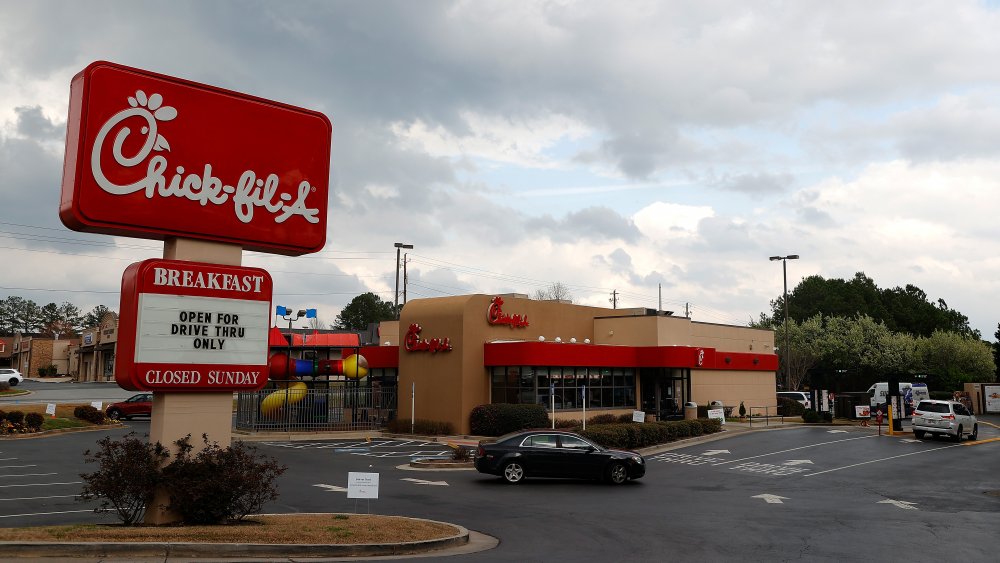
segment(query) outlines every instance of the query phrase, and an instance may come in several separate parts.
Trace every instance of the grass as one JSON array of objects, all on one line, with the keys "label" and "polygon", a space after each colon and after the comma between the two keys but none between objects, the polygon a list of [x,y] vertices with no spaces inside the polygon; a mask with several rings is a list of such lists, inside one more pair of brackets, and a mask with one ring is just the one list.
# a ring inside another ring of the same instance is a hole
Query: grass
[{"label": "grass", "polygon": [[458,529],[451,525],[396,516],[341,514],[292,514],[259,516],[249,521],[217,526],[155,526],[79,525],[0,529],[0,541],[145,542],[238,543],[277,544],[331,544],[335,545],[408,542],[445,538],[458,534]]},{"label": "grass", "polygon": [[96,426],[89,422],[78,419],[73,415],[75,408],[82,405],[89,405],[89,403],[57,404],[55,418],[45,413],[48,404],[42,403],[32,403],[28,404],[7,404],[1,409],[7,412],[16,411],[20,411],[26,414],[33,412],[41,414],[45,417],[42,427],[42,431],[49,430],[72,428],[89,427]]}]

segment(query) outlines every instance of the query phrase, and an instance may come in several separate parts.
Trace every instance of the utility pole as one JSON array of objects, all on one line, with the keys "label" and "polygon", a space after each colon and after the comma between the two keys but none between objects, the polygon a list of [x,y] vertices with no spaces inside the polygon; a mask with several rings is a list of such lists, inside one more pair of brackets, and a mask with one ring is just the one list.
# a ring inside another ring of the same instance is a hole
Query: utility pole
[{"label": "utility pole", "polygon": [[690,312],[689,305],[690,305],[687,301],[685,304],[685,316],[686,318],[690,318]]},{"label": "utility pole", "polygon": [[407,293],[408,279],[407,272],[408,254],[404,253],[403,258],[403,302],[405,306],[407,299]]},{"label": "utility pole", "polygon": [[407,249],[412,249],[414,245],[397,242],[393,244],[396,249],[396,275],[395,280],[394,305],[395,318],[399,320],[399,281],[400,259],[400,250],[404,248]]},{"label": "utility pole", "polygon": [[617,309],[617,304],[618,300],[617,295],[617,291],[613,290],[611,295],[612,295],[611,299],[609,300],[612,304],[613,305],[613,309]]}]

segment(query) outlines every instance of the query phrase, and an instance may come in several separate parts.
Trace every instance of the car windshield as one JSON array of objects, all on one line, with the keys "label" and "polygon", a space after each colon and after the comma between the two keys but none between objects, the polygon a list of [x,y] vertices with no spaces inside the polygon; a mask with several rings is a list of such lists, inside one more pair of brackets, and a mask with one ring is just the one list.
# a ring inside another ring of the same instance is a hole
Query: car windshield
[{"label": "car windshield", "polygon": [[938,403],[922,402],[918,404],[917,410],[921,411],[937,413],[949,413],[950,411],[949,405],[946,403]]}]

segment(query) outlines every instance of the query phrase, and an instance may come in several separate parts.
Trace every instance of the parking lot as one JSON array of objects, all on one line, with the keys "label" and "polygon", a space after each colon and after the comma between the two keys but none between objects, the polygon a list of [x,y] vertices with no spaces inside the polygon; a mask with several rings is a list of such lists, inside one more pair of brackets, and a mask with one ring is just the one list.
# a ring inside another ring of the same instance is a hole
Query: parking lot
[{"label": "parking lot", "polygon": [[[259,442],[254,445],[290,467],[280,480],[281,499],[267,508],[272,512],[364,512],[405,515],[457,523],[500,539],[500,545],[491,551],[447,558],[478,561],[605,560],[651,561],[678,558],[695,561],[735,560],[844,560],[862,556],[892,560],[911,559],[913,539],[920,539],[920,556],[971,561],[994,561],[988,546],[995,545],[995,531],[1000,525],[1000,484],[994,476],[1000,460],[1000,430],[984,424],[977,442],[913,439],[912,434],[893,437],[876,435],[871,428],[819,426],[735,433],[648,454],[646,477],[619,487],[580,481],[530,479],[516,487],[470,470],[415,470],[405,467],[413,457],[445,457],[451,453],[444,443],[418,440],[374,439],[291,442]],[[92,469],[82,463],[82,451],[103,436],[104,432],[37,440],[0,442],[2,465],[10,465],[0,490],[0,527],[112,520],[89,513],[91,506],[72,500],[80,489],[78,473]],[[346,497],[347,475],[351,471],[379,473],[379,498],[362,501]],[[142,433],[148,422],[129,423]]]}]

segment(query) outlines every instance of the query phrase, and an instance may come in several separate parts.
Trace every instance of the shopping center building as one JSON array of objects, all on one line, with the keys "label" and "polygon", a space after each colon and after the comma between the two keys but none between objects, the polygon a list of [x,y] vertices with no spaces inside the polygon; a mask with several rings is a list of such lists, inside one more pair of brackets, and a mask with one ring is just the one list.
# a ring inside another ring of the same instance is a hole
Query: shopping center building
[{"label": "shopping center building", "polygon": [[475,406],[490,403],[537,403],[554,408],[557,418],[581,419],[585,402],[588,414],[645,412],[650,416],[664,418],[676,415],[688,401],[703,405],[719,400],[724,406],[774,407],[776,360],[773,331],[701,322],[649,309],[608,309],[561,302],[532,300],[522,295],[470,295],[412,300],[403,307],[399,321],[381,323],[378,334],[379,346],[362,347],[361,352],[369,361],[372,379],[398,382],[398,419],[412,418],[451,423],[457,432],[469,433],[469,414]]}]

